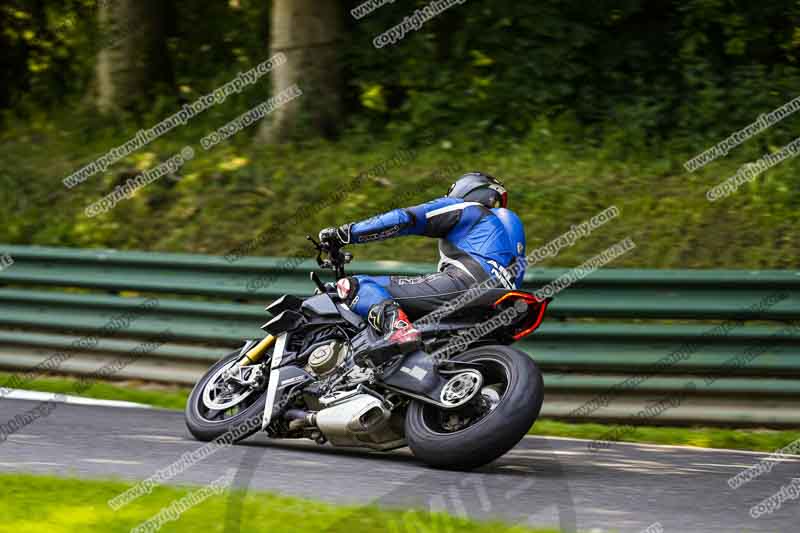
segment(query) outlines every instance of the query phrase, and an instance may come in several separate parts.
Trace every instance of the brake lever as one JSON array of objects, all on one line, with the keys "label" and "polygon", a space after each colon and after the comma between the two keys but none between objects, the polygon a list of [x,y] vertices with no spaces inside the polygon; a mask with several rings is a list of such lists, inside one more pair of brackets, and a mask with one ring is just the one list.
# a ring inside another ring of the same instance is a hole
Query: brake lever
[{"label": "brake lever", "polygon": [[310,241],[315,247],[318,251],[321,247],[321,243],[317,241],[310,235],[306,235],[306,239]]},{"label": "brake lever", "polygon": [[325,269],[331,268],[329,259],[323,259],[321,255],[325,252],[330,253],[329,248],[325,243],[316,241],[311,235],[307,235],[306,238],[308,240],[312,243],[317,251],[316,261],[319,267]]},{"label": "brake lever", "polygon": [[[311,235],[307,235],[306,239],[310,241],[318,252],[316,260],[319,267],[325,269],[329,269],[333,270],[337,269],[337,264],[347,264],[351,262],[353,258],[353,254],[349,252],[342,252],[341,248],[335,246],[331,246],[331,243],[316,241]],[[327,253],[329,258],[325,259],[322,258],[323,253]]]}]

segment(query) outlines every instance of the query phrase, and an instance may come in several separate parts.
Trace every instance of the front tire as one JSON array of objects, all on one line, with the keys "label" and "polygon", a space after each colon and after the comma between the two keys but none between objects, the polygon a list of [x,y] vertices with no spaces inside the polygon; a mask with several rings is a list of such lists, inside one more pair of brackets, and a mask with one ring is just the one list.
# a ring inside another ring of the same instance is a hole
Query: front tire
[{"label": "front tire", "polygon": [[411,403],[406,416],[405,429],[408,444],[415,456],[431,466],[446,469],[468,470],[490,463],[512,449],[527,433],[538,417],[543,401],[543,381],[541,373],[531,358],[523,352],[506,346],[482,346],[467,351],[454,358],[460,361],[480,363],[484,365],[484,387],[480,393],[484,402],[495,401],[490,411],[466,427],[454,430],[448,423],[442,423],[445,411],[432,405],[417,401]]},{"label": "front tire", "polygon": [[185,422],[190,433],[197,439],[201,441],[210,441],[229,433],[233,442],[237,442],[254,434],[260,430],[266,402],[266,386],[259,390],[255,390],[239,404],[228,409],[216,411],[208,409],[204,399],[204,395],[211,381],[224,367],[231,365],[241,357],[240,351],[236,351],[229,354],[213,365],[198,382],[193,389],[187,401],[185,412]]}]

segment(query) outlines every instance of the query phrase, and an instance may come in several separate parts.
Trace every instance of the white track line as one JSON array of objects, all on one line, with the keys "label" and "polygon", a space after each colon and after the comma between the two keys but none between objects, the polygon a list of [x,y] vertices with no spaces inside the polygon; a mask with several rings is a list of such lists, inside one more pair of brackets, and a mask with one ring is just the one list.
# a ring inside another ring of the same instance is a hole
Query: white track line
[{"label": "white track line", "polygon": [[130,434],[129,434],[125,434],[121,435],[116,435],[116,437],[135,440],[139,440],[148,442],[177,443],[181,444],[189,442],[197,442],[186,438],[173,436],[159,435]]},{"label": "white track line", "polygon": [[69,395],[60,395],[59,393],[32,391],[16,389],[11,389],[6,398],[17,400],[39,401],[43,402],[48,401],[54,401],[58,403],[65,403],[75,405],[82,405],[133,408],[140,408],[151,409],[149,405],[125,401],[105,400]]},{"label": "white track line", "polygon": [[31,461],[29,462],[18,462],[12,463],[0,462],[0,467],[8,467],[31,466],[64,466],[63,464],[50,462],[43,462]]},{"label": "white track line", "polygon": [[137,461],[118,460],[112,459],[108,459],[90,458],[88,459],[81,459],[81,461],[86,462],[100,464],[108,464],[131,465],[140,465],[144,463]]}]

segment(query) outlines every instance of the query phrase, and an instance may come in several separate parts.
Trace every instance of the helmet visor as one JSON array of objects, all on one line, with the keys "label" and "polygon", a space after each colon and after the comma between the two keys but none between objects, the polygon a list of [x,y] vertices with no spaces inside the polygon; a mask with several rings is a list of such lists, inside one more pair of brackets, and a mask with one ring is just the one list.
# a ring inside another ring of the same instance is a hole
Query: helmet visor
[{"label": "helmet visor", "polygon": [[500,207],[506,208],[508,203],[508,196],[507,191],[504,186],[498,183],[490,184],[489,188],[495,191],[499,198],[500,203]]}]

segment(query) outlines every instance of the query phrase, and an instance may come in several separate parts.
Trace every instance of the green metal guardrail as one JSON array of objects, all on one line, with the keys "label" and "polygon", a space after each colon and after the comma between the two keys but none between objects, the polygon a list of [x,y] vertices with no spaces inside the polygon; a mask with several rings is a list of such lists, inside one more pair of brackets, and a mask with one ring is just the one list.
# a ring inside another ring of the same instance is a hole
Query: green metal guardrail
[{"label": "green metal guardrail", "polygon": [[[728,423],[784,426],[800,424],[800,329],[790,325],[800,317],[800,271],[722,271],[609,269],[596,272],[557,295],[543,327],[519,345],[543,368],[546,385],[545,415],[565,418],[632,419],[654,423]],[[158,306],[142,314],[121,331],[79,351],[58,365],[59,372],[89,374],[105,362],[128,352],[144,340],[169,330],[169,342],[119,372],[117,376],[191,383],[209,363],[246,338],[260,337],[266,303],[283,293],[307,295],[313,290],[307,273],[315,264],[310,260],[247,257],[234,262],[212,256],[9,246],[0,249],[12,256],[16,264],[0,273],[0,366],[17,370],[29,367],[65,349],[82,336],[96,335],[112,317],[136,310],[147,297],[158,297]],[[349,271],[368,274],[418,274],[432,271],[434,265],[391,262],[354,262]],[[532,291],[565,273],[565,269],[531,269],[526,273],[525,288]],[[635,415],[652,401],[671,406],[648,420]],[[665,357],[688,344],[687,357],[665,366]],[[723,320],[729,325],[724,335],[708,335]],[[755,308],[759,303],[778,298],[780,302]],[[586,403],[604,394],[608,401]],[[687,394],[687,383],[693,383],[696,389]]]}]

